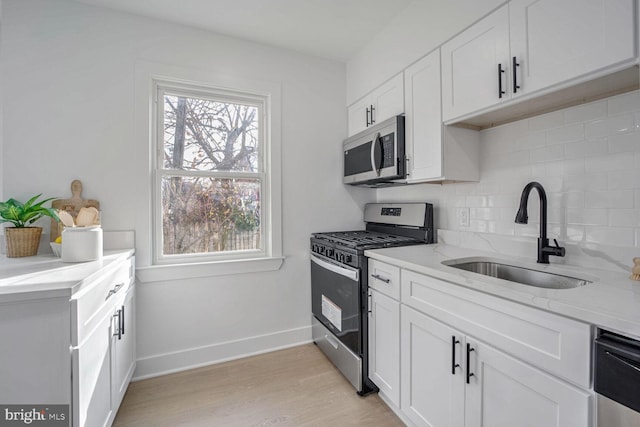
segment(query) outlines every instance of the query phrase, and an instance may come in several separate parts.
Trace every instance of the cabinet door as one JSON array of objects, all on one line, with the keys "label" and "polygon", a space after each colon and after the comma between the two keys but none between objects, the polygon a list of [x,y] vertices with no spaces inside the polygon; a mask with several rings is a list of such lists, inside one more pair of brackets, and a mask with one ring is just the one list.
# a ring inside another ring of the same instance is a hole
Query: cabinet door
[{"label": "cabinet door", "polygon": [[112,332],[111,327],[111,311],[100,310],[100,320],[95,328],[78,347],[72,348],[73,410],[73,427],[98,427],[108,425],[112,413],[111,390],[111,365],[110,336]]},{"label": "cabinet door", "polygon": [[367,128],[370,123],[370,110],[372,106],[372,101],[370,96],[367,96],[362,99],[349,106],[347,109],[348,119],[348,136],[351,136]]},{"label": "cabinet door", "polygon": [[369,290],[369,327],[368,331],[369,337],[369,378],[377,385],[381,391],[396,407],[400,407],[400,303],[374,290]]},{"label": "cabinet door", "polygon": [[370,126],[381,122],[394,116],[404,113],[404,87],[403,74],[401,73],[381,85],[359,100],[352,104],[347,108],[348,120],[348,135],[351,136],[365,129]]},{"label": "cabinet door", "polygon": [[[634,0],[514,0],[509,3],[511,38],[511,56],[520,64],[515,69],[515,74],[519,87],[514,95],[523,94],[560,83],[632,58],[635,54],[634,37]],[[509,85],[514,92],[512,79]]]},{"label": "cabinet door", "polygon": [[440,60],[440,50],[438,49],[405,70],[404,74],[405,84],[405,128],[406,148],[409,159],[409,181],[439,178],[443,175],[442,166],[442,124],[441,101]]},{"label": "cabinet door", "polygon": [[466,427],[479,427],[483,426],[500,427],[588,427],[590,423],[590,416],[593,397],[591,393],[576,388],[548,374],[538,370],[485,344],[480,344],[467,337],[470,349],[469,358],[470,376],[466,391],[465,413]]},{"label": "cabinet door", "polygon": [[[509,72],[509,37],[508,4],[493,13],[469,28],[442,46],[443,118],[444,122],[493,105],[509,96],[507,84]],[[499,95],[499,81],[502,88],[505,94]],[[499,65],[504,72],[499,74]]]},{"label": "cabinet door", "polygon": [[[112,396],[114,411],[118,408],[126,391],[135,367],[135,288],[133,284],[128,290],[123,304],[116,308],[119,312],[118,316],[113,318],[112,330],[114,331],[111,338],[112,342],[112,381],[113,385]],[[121,329],[120,333],[117,332],[120,327]]]},{"label": "cabinet door", "polygon": [[394,116],[404,113],[404,85],[403,74],[400,73],[382,85],[372,92],[372,103],[374,107],[372,124],[376,124]]},{"label": "cabinet door", "polygon": [[0,351],[0,401],[4,404],[51,403],[67,404],[71,402],[71,367],[69,361],[69,328],[70,318],[68,297],[54,298],[0,303],[0,335],[3,341]]},{"label": "cabinet door", "polygon": [[445,427],[461,427],[464,423],[464,387],[462,349],[465,342],[461,333],[429,317],[402,305],[401,312],[401,388],[402,411],[416,426]]}]

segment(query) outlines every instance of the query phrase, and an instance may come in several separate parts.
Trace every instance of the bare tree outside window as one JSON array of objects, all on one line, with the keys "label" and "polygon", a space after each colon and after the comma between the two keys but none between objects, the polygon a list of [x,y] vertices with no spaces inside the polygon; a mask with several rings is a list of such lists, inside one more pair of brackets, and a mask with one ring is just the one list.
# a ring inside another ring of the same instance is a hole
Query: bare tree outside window
[{"label": "bare tree outside window", "polygon": [[160,188],[163,255],[173,255],[258,250],[262,249],[261,216],[262,163],[261,152],[260,105],[213,97],[188,96],[165,89],[160,91],[163,109],[161,177]]}]

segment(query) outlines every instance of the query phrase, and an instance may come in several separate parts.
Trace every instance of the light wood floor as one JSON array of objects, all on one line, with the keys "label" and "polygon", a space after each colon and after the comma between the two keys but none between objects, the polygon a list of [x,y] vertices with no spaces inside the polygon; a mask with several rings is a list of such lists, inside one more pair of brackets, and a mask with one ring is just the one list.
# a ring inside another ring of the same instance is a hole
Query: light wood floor
[{"label": "light wood floor", "polygon": [[313,344],[302,346],[183,372],[131,383],[114,423],[114,427],[169,427],[182,426],[193,427],[208,426],[241,427],[266,426],[379,426],[388,427],[404,425],[376,394],[360,397],[353,388]]}]

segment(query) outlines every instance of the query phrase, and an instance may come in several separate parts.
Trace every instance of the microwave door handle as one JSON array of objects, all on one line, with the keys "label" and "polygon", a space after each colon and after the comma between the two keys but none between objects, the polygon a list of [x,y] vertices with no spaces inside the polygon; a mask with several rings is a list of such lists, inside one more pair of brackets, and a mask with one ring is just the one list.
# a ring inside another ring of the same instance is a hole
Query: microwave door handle
[{"label": "microwave door handle", "polygon": [[[380,176],[382,165],[382,145],[379,132],[375,132],[373,140],[371,146],[371,162],[372,170],[377,173],[375,175]],[[375,150],[380,146],[380,150]],[[379,156],[375,153],[380,152]]]}]

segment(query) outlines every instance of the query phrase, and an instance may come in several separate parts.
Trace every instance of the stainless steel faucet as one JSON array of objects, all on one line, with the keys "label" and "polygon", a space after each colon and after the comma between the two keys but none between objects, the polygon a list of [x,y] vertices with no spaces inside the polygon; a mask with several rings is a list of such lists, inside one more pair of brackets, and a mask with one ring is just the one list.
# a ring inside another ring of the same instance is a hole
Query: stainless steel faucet
[{"label": "stainless steel faucet", "polygon": [[565,248],[559,246],[557,240],[554,238],[555,246],[549,246],[549,240],[547,237],[547,202],[546,193],[542,185],[537,182],[529,182],[524,188],[521,197],[519,208],[515,219],[515,223],[522,224],[528,224],[527,204],[530,192],[534,187],[537,191],[540,199],[540,236],[538,239],[538,244],[537,263],[549,264],[549,255],[565,257]]}]

